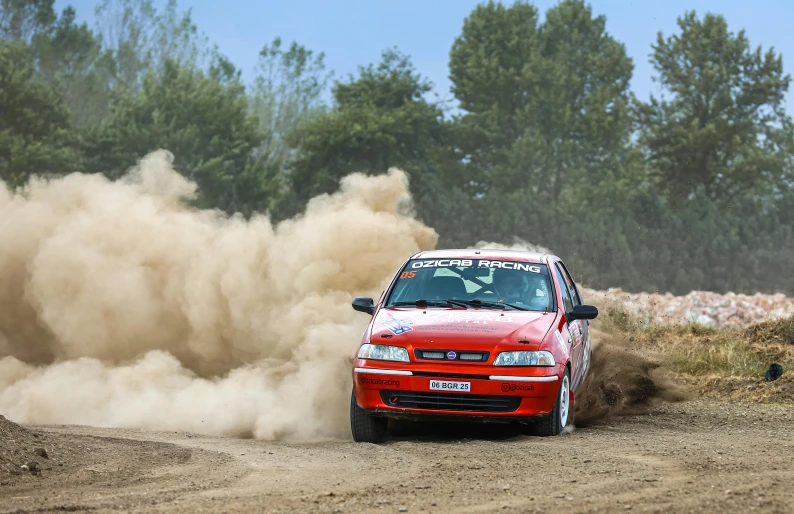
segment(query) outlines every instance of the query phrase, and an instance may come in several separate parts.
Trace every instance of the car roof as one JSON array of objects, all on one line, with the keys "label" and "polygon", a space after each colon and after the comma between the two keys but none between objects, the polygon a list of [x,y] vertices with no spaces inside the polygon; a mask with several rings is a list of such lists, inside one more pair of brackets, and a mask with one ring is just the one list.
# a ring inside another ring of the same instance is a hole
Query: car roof
[{"label": "car roof", "polygon": [[412,256],[412,259],[442,259],[457,258],[480,259],[507,260],[536,263],[547,263],[549,258],[554,256],[547,254],[517,250],[485,249],[440,249],[442,250],[422,251]]}]

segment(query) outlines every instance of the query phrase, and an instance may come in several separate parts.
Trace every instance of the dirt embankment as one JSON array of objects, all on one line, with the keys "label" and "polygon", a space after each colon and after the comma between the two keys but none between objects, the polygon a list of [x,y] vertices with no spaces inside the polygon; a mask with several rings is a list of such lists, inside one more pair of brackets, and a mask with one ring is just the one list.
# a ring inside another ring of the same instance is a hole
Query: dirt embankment
[{"label": "dirt embankment", "polygon": [[50,471],[53,466],[62,466],[62,460],[74,453],[71,448],[53,447],[46,433],[26,429],[0,415],[0,478],[4,475],[13,476],[38,475],[44,470]]}]

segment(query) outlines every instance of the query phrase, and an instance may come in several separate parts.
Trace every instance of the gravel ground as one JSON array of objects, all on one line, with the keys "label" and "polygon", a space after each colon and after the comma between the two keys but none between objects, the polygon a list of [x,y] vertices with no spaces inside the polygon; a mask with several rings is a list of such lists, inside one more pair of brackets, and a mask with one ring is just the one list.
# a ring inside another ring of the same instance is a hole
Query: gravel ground
[{"label": "gravel ground", "polygon": [[793,512],[794,499],[791,495],[794,411],[788,406],[697,400],[672,404],[658,404],[643,414],[622,416],[554,438],[528,437],[497,426],[487,428],[462,425],[425,425],[402,427],[391,441],[381,446],[341,441],[296,444],[248,439],[216,438],[180,433],[67,426],[28,426],[52,447],[49,461],[57,464],[38,474],[0,475],[0,512],[96,511],[171,512],[495,512],[614,512],[620,510],[647,512]]}]

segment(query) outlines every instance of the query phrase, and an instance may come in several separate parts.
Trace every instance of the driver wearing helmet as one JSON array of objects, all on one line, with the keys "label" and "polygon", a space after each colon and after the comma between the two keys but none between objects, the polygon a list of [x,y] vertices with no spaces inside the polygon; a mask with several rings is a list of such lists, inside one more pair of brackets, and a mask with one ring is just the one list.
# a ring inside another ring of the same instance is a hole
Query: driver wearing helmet
[{"label": "driver wearing helmet", "polygon": [[525,281],[523,279],[523,273],[513,271],[506,269],[496,268],[493,273],[492,280],[493,285],[499,297],[499,302],[506,302],[510,303],[518,301],[525,301],[528,292]]},{"label": "driver wearing helmet", "polygon": [[544,280],[540,277],[532,276],[524,273],[506,269],[496,268],[493,273],[493,285],[499,297],[499,302],[512,303],[520,303],[534,307],[545,309],[548,305],[548,298],[546,295],[542,296],[538,296],[538,291],[545,291]]}]

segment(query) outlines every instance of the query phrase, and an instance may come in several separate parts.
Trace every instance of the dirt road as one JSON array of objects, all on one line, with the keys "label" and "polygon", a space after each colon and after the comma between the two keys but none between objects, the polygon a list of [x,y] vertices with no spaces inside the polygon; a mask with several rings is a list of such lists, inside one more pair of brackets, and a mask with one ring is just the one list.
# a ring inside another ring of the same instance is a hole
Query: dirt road
[{"label": "dirt road", "polygon": [[622,510],[657,512],[794,512],[794,408],[782,405],[760,405],[691,401],[656,406],[647,413],[620,417],[555,438],[528,437],[498,428],[474,431],[465,426],[423,426],[400,430],[394,440],[381,446],[340,441],[301,444],[196,436],[191,434],[65,426],[31,426],[51,455],[39,477],[29,474],[0,476],[0,512],[92,511],[189,512],[534,512],[612,512]]}]

